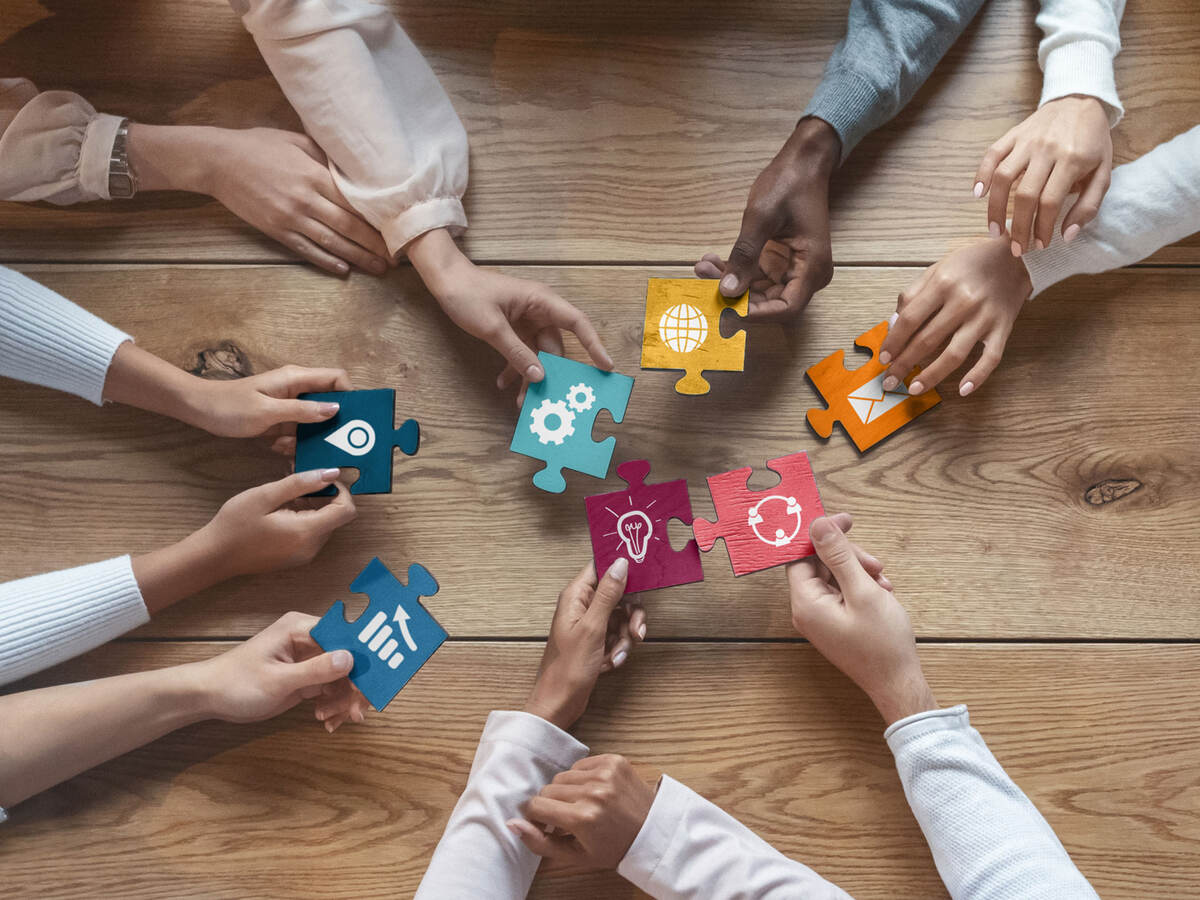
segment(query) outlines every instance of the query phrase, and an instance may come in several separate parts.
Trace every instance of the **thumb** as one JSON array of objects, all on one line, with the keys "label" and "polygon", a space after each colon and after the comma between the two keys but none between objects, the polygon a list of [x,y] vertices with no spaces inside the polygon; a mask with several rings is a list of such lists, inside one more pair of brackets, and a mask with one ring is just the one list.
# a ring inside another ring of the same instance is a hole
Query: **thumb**
[{"label": "thumb", "polygon": [[593,619],[598,627],[606,627],[610,616],[624,595],[628,575],[629,563],[626,558],[620,557],[611,564],[597,586],[588,607],[586,616]]},{"label": "thumb", "polygon": [[720,293],[727,298],[739,297],[747,291],[759,262],[763,248],[770,235],[766,222],[748,208],[744,213],[740,231],[731,251],[719,287]]},{"label": "thumb", "polygon": [[533,349],[518,336],[506,318],[493,335],[487,337],[488,342],[502,355],[513,369],[529,382],[540,382],[544,377],[544,372]]},{"label": "thumb", "polygon": [[290,681],[293,691],[301,692],[306,697],[316,695],[316,691],[309,690],[339,679],[348,675],[353,666],[353,656],[348,650],[340,649],[327,653],[323,653],[306,660],[289,665],[286,677]]},{"label": "thumb", "polygon": [[526,820],[513,818],[506,822],[507,827],[516,834],[525,846],[537,856],[553,859],[560,859],[575,855],[575,846],[573,838],[563,835],[548,834]]},{"label": "thumb", "polygon": [[862,593],[877,588],[875,582],[863,567],[855,547],[837,525],[826,516],[813,521],[810,532],[817,555],[830,571],[838,583],[847,602],[855,602]]},{"label": "thumb", "polygon": [[339,404],[334,402],[292,399],[273,399],[268,407],[268,411],[274,424],[295,422],[300,423],[314,423],[324,421],[336,415],[339,409]]},{"label": "thumb", "polygon": [[323,488],[337,479],[341,469],[333,468],[309,470],[295,473],[282,479],[250,489],[247,493],[253,493],[267,511],[272,511],[291,501]]}]

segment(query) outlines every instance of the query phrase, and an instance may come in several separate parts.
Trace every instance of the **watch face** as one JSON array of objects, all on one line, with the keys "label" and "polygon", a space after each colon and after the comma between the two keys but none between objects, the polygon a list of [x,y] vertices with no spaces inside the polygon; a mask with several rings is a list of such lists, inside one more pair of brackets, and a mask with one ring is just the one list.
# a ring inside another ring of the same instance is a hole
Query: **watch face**
[{"label": "watch face", "polygon": [[124,199],[133,198],[135,191],[135,187],[132,177],[126,174],[116,173],[109,173],[109,185],[110,197],[118,199]]}]

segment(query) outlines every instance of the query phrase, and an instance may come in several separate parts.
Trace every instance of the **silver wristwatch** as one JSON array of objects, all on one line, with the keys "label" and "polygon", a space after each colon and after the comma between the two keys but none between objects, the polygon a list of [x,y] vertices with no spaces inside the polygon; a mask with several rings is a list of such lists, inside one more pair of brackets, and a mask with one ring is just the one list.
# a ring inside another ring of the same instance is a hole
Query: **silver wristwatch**
[{"label": "silver wristwatch", "polygon": [[108,187],[111,199],[128,199],[134,197],[138,188],[137,178],[129,164],[127,150],[129,120],[124,118],[118,127],[113,144],[109,162]]}]

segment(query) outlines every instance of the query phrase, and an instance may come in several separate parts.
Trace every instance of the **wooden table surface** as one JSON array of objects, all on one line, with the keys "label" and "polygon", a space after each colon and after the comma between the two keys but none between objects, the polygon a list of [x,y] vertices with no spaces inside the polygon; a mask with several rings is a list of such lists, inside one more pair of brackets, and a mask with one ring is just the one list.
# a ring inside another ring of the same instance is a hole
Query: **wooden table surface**
[{"label": "wooden table surface", "polygon": [[[1199,351],[1200,238],[1162,249],[1146,265],[1057,285],[1023,312],[1001,368],[977,397],[954,397],[864,457],[839,432],[823,443],[804,426],[805,409],[820,404],[802,370],[883,318],[921,266],[981,235],[985,210],[969,193],[981,152],[1036,103],[1039,90],[1032,3],[994,0],[897,120],[865,140],[839,175],[834,201],[835,277],[795,327],[750,327],[746,373],[716,375],[705,398],[676,396],[673,373],[638,370],[645,279],[682,274],[700,253],[732,242],[749,183],[782,142],[844,27],[844,3],[657,0],[578,4],[400,0],[392,5],[443,79],[473,139],[467,249],[477,259],[548,283],[588,311],[622,371],[638,377],[624,423],[600,416],[594,433],[619,437],[614,462],[649,457],[654,480],[688,477],[696,515],[713,516],[703,475],[806,449],[828,509],[854,511],[858,540],[883,559],[912,618],[934,691],[943,703],[969,702],[973,721],[1104,897],[1196,897],[1200,874],[1200,728],[1193,710],[1200,677],[1200,407],[1191,384]],[[345,366],[360,387],[396,387],[399,413],[420,419],[424,441],[416,458],[397,457],[394,494],[359,498],[360,517],[307,568],[226,583],[169,610],[135,633],[15,688],[89,678],[206,657],[294,609],[320,614],[337,598],[362,608],[346,586],[373,554],[399,569],[420,560],[443,584],[428,604],[452,638],[385,713],[328,737],[303,707],[271,723],[194,726],[19,805],[0,832],[0,880],[9,895],[138,898],[407,896],[415,887],[464,781],[487,710],[519,706],[531,683],[558,589],[590,556],[582,497],[622,486],[568,471],[565,495],[534,490],[535,462],[507,451],[517,411],[491,385],[500,361],[447,323],[411,270],[337,280],[297,262],[210,200],[156,196],[68,209],[0,203],[0,258],[135,335],[140,345],[184,368],[212,375],[260,372],[285,363]],[[731,811],[770,841],[861,898],[944,896],[868,702],[792,631],[781,570],[734,579],[722,545],[703,557],[705,582],[646,595],[650,641],[619,674],[605,678],[578,734],[598,752],[624,752],[649,779],[666,770]],[[6,382],[0,385],[0,580],[156,548],[203,524],[231,494],[284,473],[287,464],[256,442],[218,440],[159,417]],[[99,108],[155,122],[296,126],[296,120],[233,14],[221,0],[18,0],[0,9],[0,71],[84,94]],[[1128,161],[1200,120],[1200,23],[1192,0],[1147,0],[1128,9],[1116,73],[1128,114],[1113,134],[1118,161]],[[534,897],[636,896],[614,874],[541,874]]]}]

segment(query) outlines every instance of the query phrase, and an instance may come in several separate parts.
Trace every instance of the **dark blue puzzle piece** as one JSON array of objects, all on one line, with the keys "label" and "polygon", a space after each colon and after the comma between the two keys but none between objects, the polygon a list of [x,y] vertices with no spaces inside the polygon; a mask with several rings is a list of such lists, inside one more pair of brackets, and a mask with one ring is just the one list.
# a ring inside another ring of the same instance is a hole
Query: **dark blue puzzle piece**
[{"label": "dark blue puzzle piece", "polygon": [[352,582],[350,592],[367,594],[371,602],[354,623],[346,622],[344,602],[336,601],[311,631],[311,637],[327,652],[344,648],[352,653],[355,661],[349,677],[376,710],[383,710],[448,637],[447,633],[419,601],[419,597],[436,595],[439,587],[433,576],[420,564],[409,566],[407,585],[401,583],[376,556]]},{"label": "dark blue puzzle piece", "polygon": [[[390,493],[392,489],[393,445],[410,457],[417,452],[420,435],[417,421],[409,418],[397,429],[393,429],[395,418],[395,391],[390,389],[300,394],[298,399],[339,402],[340,410],[332,419],[319,423],[299,423],[297,427],[295,470],[299,472],[313,469],[355,467],[361,474],[349,490],[353,494]],[[314,495],[331,496],[337,492],[332,485]]]}]

